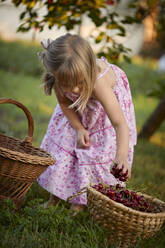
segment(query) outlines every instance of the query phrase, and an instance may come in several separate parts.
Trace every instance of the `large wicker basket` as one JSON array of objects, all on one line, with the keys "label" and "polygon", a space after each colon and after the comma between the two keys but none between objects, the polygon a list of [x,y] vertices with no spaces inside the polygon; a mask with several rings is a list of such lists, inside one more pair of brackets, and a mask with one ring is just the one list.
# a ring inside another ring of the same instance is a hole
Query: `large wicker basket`
[{"label": "large wicker basket", "polygon": [[87,187],[87,193],[88,207],[90,214],[97,223],[103,226],[110,231],[110,239],[112,243],[116,243],[117,247],[125,248],[130,247],[135,247],[137,242],[138,238],[148,238],[156,234],[156,233],[161,227],[165,219],[165,203],[156,198],[153,199],[149,196],[145,194],[141,194],[147,199],[150,199],[151,201],[162,209],[162,213],[146,213],[134,210],[114,201],[110,199],[106,196],[91,187]]},{"label": "large wicker basket", "polygon": [[0,134],[0,199],[8,198],[12,199],[16,204],[18,208],[20,206],[25,195],[35,180],[39,177],[41,173],[43,173],[48,166],[55,163],[55,159],[50,156],[51,155],[39,148],[32,146],[34,126],[33,122],[33,118],[28,110],[24,105],[17,101],[10,99],[0,99],[0,104],[5,103],[10,103],[15,105],[22,109],[26,115],[28,120],[28,136],[22,141],[13,137],[9,137],[3,134]]}]

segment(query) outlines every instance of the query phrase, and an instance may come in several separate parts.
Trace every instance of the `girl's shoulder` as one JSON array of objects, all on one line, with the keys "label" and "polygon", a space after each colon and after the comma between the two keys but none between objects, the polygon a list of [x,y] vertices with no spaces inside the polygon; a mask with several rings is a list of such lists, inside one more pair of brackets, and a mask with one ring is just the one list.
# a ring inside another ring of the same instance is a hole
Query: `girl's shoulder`
[{"label": "girl's shoulder", "polygon": [[114,65],[115,67],[115,65],[108,63],[106,59],[103,57],[100,58],[102,59],[97,59],[97,64],[99,71],[98,69],[97,79],[95,85],[96,88],[98,84],[103,86],[105,82],[109,81],[108,82],[112,88],[113,89],[115,87],[116,83],[116,76],[115,72],[113,68]]},{"label": "girl's shoulder", "polygon": [[[121,69],[118,65],[114,64],[113,64],[109,62],[108,61],[105,57],[102,56],[101,58],[97,58],[97,63],[104,65],[105,69],[106,67],[108,72],[108,68],[111,68],[115,70],[116,71],[120,72],[121,73],[125,73],[122,68]],[[97,77],[101,78],[106,72],[106,71],[102,73]]]}]

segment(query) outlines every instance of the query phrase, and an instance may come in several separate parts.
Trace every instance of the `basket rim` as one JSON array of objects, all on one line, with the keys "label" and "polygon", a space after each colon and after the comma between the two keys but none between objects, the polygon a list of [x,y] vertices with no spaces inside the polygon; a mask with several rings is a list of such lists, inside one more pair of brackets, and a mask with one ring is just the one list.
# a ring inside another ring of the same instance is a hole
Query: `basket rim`
[{"label": "basket rim", "polygon": [[[41,148],[33,146],[31,143],[26,143],[26,147],[27,145],[30,149],[34,149],[37,151],[41,152],[47,156],[44,157],[40,156],[40,157],[36,155],[26,153],[22,153],[18,151],[11,150],[7,148],[0,146],[0,156],[2,156],[2,157],[16,161],[20,161],[26,163],[26,164],[30,163],[44,165],[42,166],[52,165],[56,163],[56,159],[53,157],[46,151]],[[20,143],[22,142],[20,139],[2,134],[0,132],[0,137],[3,136],[1,137],[7,138]],[[31,161],[34,160],[33,162]]]},{"label": "basket rim", "polygon": [[[92,191],[92,193],[99,195],[105,200],[108,202],[110,202],[114,205],[119,208],[122,208],[124,211],[129,212],[133,214],[138,215],[145,217],[163,217],[165,220],[165,209],[163,212],[159,213],[147,213],[130,208],[121,203],[119,203],[111,199],[105,195],[91,187],[90,185],[87,189],[87,190]],[[153,198],[150,196],[146,194],[144,194],[140,192],[137,193],[141,193],[139,194],[143,195],[150,199],[154,199],[152,200],[155,201],[162,203],[161,204],[165,206],[165,202],[162,201],[157,198]]]}]

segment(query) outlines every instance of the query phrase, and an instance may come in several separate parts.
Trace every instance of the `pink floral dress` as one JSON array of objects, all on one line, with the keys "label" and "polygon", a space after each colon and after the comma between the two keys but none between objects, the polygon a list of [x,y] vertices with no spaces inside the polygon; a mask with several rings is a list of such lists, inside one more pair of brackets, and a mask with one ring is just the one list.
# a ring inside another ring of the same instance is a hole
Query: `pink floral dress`
[{"label": "pink floral dress", "polygon": [[[77,148],[77,141],[76,132],[72,127],[68,120],[63,113],[58,103],[53,114],[50,120],[46,134],[42,142],[41,147],[55,157],[57,163],[52,166],[49,166],[45,172],[38,177],[38,183],[45,189],[51,193],[64,200],[80,191],[82,188],[87,186],[91,183],[96,183],[101,180],[108,184],[117,184],[118,182],[110,172],[110,168],[115,157],[116,151],[116,133],[102,105],[95,99],[91,97],[81,117],[82,124],[89,131],[91,145],[89,149],[83,149]],[[132,165],[133,159],[134,146],[137,138],[135,116],[133,103],[127,76],[118,66],[108,63],[104,57],[100,58],[107,64],[107,66],[104,72],[98,76],[98,79],[102,77],[111,67],[114,71],[116,76],[116,84],[114,89],[114,93],[122,109],[129,128],[129,133],[130,137],[128,159],[129,164]],[[74,198],[73,203],[78,204],[87,204],[86,193]],[[78,98],[76,95],[67,93],[67,97],[74,101]]]}]

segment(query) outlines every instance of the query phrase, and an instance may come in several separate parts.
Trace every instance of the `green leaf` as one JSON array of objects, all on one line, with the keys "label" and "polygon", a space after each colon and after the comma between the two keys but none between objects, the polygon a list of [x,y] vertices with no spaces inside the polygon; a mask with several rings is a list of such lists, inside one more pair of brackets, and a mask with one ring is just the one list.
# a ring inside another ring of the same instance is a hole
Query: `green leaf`
[{"label": "green leaf", "polygon": [[26,32],[30,30],[30,27],[26,28],[22,27],[19,27],[17,30],[17,32]]},{"label": "green leaf", "polygon": [[96,37],[95,42],[97,43],[101,42],[105,37],[106,39],[106,35],[105,32],[100,32],[100,34]]},{"label": "green leaf", "polygon": [[126,24],[131,24],[139,22],[135,17],[129,16],[125,16],[123,20],[121,20],[121,23]]},{"label": "green leaf", "polygon": [[21,13],[19,17],[20,21],[21,20],[25,17],[26,13],[26,11],[25,11]]},{"label": "green leaf", "polygon": [[121,32],[116,35],[122,36],[125,36],[126,35],[126,31],[124,27],[120,25],[118,25],[118,28]]},{"label": "green leaf", "polygon": [[131,63],[131,58],[125,55],[123,55],[124,60],[128,63]]}]

